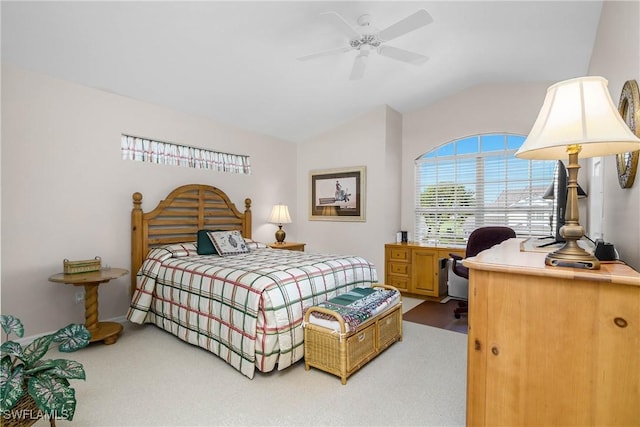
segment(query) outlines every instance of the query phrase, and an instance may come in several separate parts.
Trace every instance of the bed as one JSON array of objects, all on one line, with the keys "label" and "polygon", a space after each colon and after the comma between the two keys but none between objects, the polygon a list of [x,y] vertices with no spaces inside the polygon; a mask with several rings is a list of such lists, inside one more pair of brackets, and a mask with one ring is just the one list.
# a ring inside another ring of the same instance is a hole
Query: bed
[{"label": "bed", "polygon": [[[358,256],[331,255],[272,249],[262,243],[251,240],[251,199],[245,199],[245,210],[241,213],[222,190],[208,185],[192,184],[176,188],[149,213],[142,210],[142,193],[133,193],[131,267],[133,272],[131,285],[132,299],[126,318],[135,323],[151,323],[189,343],[205,349],[218,356],[250,379],[254,377],[256,369],[261,372],[285,369],[304,357],[303,320],[305,310],[356,287],[367,287],[378,281],[376,270],[371,263]],[[198,231],[209,230],[215,234],[241,234],[247,252],[223,256],[198,254]]]}]

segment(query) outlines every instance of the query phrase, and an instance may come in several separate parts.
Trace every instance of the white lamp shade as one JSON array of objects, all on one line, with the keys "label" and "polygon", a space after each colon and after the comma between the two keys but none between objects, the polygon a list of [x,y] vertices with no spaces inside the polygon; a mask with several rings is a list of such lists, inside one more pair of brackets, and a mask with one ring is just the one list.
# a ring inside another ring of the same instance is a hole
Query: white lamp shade
[{"label": "white lamp shade", "polygon": [[567,157],[567,145],[581,145],[580,158],[608,155],[632,151],[640,149],[640,139],[633,134],[620,115],[609,94],[607,80],[597,76],[590,76],[563,81],[550,86],[542,107],[534,125],[526,140],[514,156],[519,158],[545,160],[561,159]]},{"label": "white lamp shade", "polygon": [[276,224],[283,224],[292,223],[291,218],[289,213],[288,206],[280,204],[278,205],[274,205],[268,220],[268,222]]}]

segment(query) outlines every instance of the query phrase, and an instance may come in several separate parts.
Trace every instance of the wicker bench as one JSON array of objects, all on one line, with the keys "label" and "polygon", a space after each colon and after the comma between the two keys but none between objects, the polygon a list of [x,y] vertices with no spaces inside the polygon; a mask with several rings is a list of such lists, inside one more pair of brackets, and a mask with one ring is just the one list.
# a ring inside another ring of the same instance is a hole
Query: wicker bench
[{"label": "wicker bench", "polygon": [[[342,384],[346,384],[347,378],[395,342],[402,340],[402,306],[400,297],[397,303],[359,325],[355,330],[347,332],[345,321],[341,315],[329,309],[322,307],[310,307],[305,314],[304,336],[305,368],[308,372],[311,366],[340,377]],[[310,316],[315,312],[323,313],[335,318],[340,326],[340,331],[310,323]],[[375,284],[374,287],[389,289],[399,293],[396,288],[386,285]]]}]

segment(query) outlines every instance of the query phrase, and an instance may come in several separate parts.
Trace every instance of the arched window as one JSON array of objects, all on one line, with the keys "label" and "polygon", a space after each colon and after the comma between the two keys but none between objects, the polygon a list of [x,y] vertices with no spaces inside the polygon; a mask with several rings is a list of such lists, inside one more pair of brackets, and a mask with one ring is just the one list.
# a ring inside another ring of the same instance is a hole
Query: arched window
[{"label": "arched window", "polygon": [[553,201],[542,197],[554,178],[555,161],[525,160],[516,158],[514,154],[523,143],[527,136],[509,134],[483,134],[463,138],[446,143],[419,157],[415,162],[416,203],[415,216],[415,241],[429,244],[464,245],[469,234],[478,227],[492,225],[506,225],[514,229],[519,236],[548,236],[554,234]]}]

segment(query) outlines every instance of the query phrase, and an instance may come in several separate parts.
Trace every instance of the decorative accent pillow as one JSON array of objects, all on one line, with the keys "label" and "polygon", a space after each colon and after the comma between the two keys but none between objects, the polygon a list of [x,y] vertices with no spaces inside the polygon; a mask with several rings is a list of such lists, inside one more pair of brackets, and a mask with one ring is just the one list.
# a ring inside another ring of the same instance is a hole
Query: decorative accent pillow
[{"label": "decorative accent pillow", "polygon": [[266,244],[252,240],[252,239],[245,238],[244,240],[247,246],[250,250],[267,248],[268,247]]},{"label": "decorative accent pillow", "polygon": [[216,231],[217,230],[210,230],[202,229],[197,232],[197,251],[198,255],[213,255],[217,254],[216,248],[213,244],[211,239],[209,237],[208,233]]},{"label": "decorative accent pillow", "polygon": [[239,230],[234,230],[232,231],[216,231],[207,233],[217,252],[221,256],[223,256],[235,254],[248,253],[249,249],[246,244]]}]

